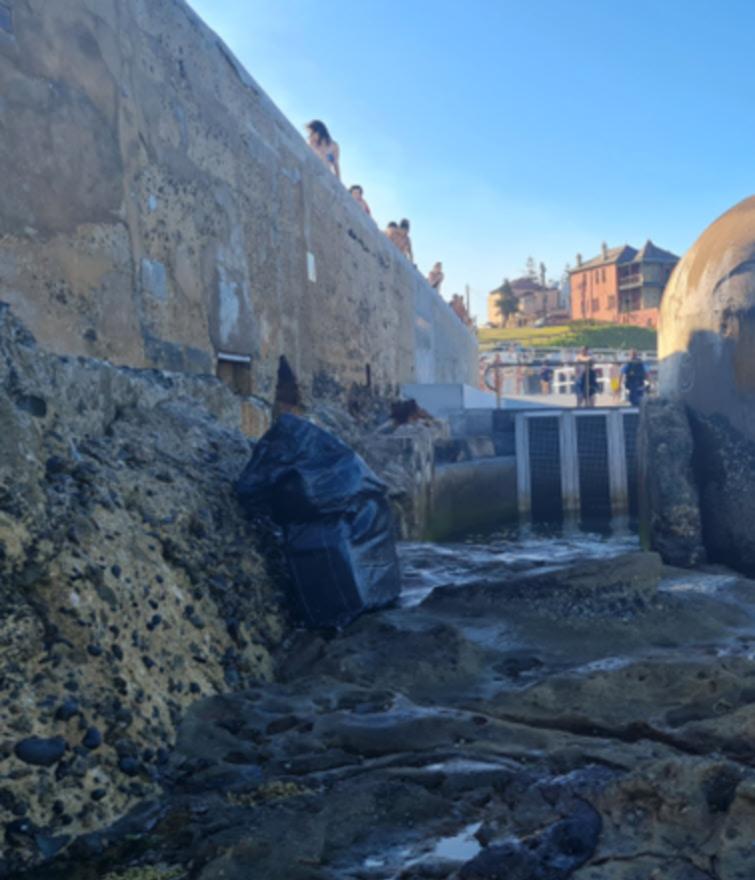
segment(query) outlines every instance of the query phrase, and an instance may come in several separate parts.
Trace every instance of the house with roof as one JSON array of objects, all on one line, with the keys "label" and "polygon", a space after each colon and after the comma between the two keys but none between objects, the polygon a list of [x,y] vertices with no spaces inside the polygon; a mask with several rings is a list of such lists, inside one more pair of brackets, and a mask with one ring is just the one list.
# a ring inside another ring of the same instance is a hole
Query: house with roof
[{"label": "house with roof", "polygon": [[[510,282],[512,290],[518,302],[517,323],[522,324],[530,323],[540,318],[546,318],[560,310],[561,295],[559,289],[545,286],[535,278],[525,276],[514,280]],[[502,327],[504,323],[503,318],[498,308],[498,302],[501,292],[501,286],[488,295],[488,325],[496,327]]]},{"label": "house with roof", "polygon": [[657,327],[660,303],[668,280],[679,259],[676,255],[658,247],[649,240],[638,250],[628,245],[610,248],[604,243],[598,256],[585,262],[577,254],[576,267],[570,271],[571,299],[571,316],[573,320],[592,320],[616,323],[624,323],[653,328]]}]

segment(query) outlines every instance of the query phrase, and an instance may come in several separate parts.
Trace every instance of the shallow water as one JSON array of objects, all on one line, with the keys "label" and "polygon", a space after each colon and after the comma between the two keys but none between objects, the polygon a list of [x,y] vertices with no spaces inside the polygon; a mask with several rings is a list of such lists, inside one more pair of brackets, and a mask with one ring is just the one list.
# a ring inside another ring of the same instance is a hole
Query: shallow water
[{"label": "shallow water", "polygon": [[406,607],[418,605],[435,587],[452,584],[459,586],[478,580],[483,572],[496,573],[565,564],[579,560],[604,558],[608,559],[640,548],[635,525],[624,518],[606,523],[582,523],[576,522],[514,525],[488,533],[472,535],[462,541],[445,543],[406,542],[399,545],[402,573],[401,604]]}]

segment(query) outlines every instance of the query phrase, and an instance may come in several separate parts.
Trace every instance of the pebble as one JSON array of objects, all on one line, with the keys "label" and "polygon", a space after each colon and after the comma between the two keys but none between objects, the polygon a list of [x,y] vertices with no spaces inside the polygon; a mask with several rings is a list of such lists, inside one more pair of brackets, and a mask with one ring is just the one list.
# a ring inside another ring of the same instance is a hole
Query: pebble
[{"label": "pebble", "polygon": [[30,737],[17,743],[14,748],[15,755],[22,761],[30,765],[49,767],[57,763],[64,756],[67,746],[66,740],[60,736],[49,738]]},{"label": "pebble", "polygon": [[139,771],[139,762],[134,758],[126,756],[120,758],[118,764],[120,770],[125,774],[129,776],[135,776]]},{"label": "pebble", "polygon": [[80,712],[79,702],[75,698],[71,697],[65,700],[58,708],[55,714],[56,720],[63,721],[68,721]]},{"label": "pebble", "polygon": [[97,727],[91,726],[86,732],[81,742],[84,747],[90,750],[96,750],[102,743],[102,735]]}]

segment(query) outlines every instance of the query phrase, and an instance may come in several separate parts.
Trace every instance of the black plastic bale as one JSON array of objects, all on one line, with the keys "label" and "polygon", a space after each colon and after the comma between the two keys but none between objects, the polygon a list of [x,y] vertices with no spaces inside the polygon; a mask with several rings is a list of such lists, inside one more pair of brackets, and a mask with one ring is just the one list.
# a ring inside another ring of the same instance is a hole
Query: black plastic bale
[{"label": "black plastic bale", "polygon": [[367,610],[384,607],[397,599],[400,588],[400,574],[395,545],[393,519],[384,485],[359,455],[340,440],[308,421],[289,414],[281,416],[258,444],[236,487],[241,503],[249,514],[267,513],[284,531],[284,550],[291,576],[295,608],[310,627],[342,627]]}]

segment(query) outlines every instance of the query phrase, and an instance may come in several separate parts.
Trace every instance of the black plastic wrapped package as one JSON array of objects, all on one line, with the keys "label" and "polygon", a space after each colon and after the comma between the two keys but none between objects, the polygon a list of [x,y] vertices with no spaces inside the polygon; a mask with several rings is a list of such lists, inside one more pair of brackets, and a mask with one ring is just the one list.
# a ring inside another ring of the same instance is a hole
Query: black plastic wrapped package
[{"label": "black plastic wrapped package", "polygon": [[305,623],[312,627],[342,627],[364,611],[386,606],[399,597],[400,575],[394,537],[394,525],[385,487],[360,456],[341,441],[310,422],[291,415],[282,415],[258,444],[237,485],[238,496],[248,513],[267,513],[283,529],[285,554],[290,570],[295,604]]}]

